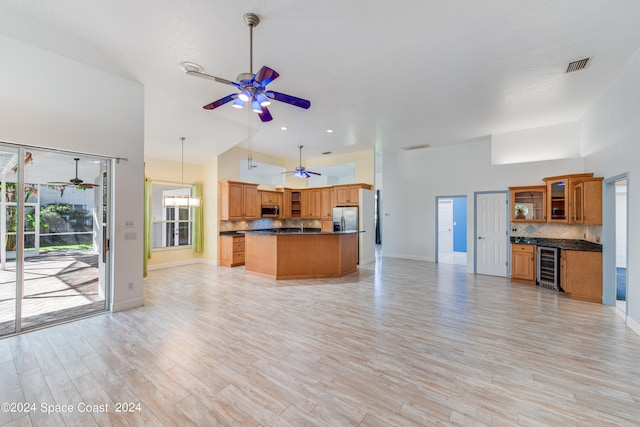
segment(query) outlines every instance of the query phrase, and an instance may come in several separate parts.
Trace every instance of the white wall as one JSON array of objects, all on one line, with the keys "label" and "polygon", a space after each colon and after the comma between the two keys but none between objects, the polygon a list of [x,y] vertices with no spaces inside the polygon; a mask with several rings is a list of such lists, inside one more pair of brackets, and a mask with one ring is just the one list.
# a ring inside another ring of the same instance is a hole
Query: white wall
[{"label": "white wall", "polygon": [[[640,173],[640,92],[640,49],[633,56],[605,93],[593,104],[583,118],[581,124],[581,151],[585,156],[585,167],[606,178],[617,176],[628,172],[628,213],[638,212],[640,208],[640,181],[636,182]],[[640,275],[633,261],[640,258],[640,223],[634,220],[632,213],[628,225],[628,257],[631,261],[628,266],[627,324],[640,334]]]},{"label": "white wall", "polygon": [[434,261],[436,253],[436,196],[466,195],[468,202],[468,237],[467,241],[468,253],[467,270],[473,272],[474,242],[473,200],[475,191],[507,191],[509,186],[542,185],[544,177],[584,172],[584,162],[581,158],[506,165],[491,165],[491,142],[489,137],[481,141],[442,148],[435,148],[388,153],[384,156],[382,180],[382,241],[383,255],[403,258]]},{"label": "white wall", "polygon": [[[114,231],[112,276],[114,284],[112,306],[115,311],[143,304],[142,270],[143,200],[143,182],[144,94],[142,85],[109,74],[7,37],[0,36],[0,55],[3,64],[0,68],[0,140],[49,148],[56,148],[90,154],[129,158],[114,165]],[[125,231],[136,233],[137,239],[124,241],[124,222],[134,221],[134,228]]]},{"label": "white wall", "polygon": [[492,135],[492,163],[496,165],[572,158],[580,157],[579,123],[575,122],[537,128]]}]

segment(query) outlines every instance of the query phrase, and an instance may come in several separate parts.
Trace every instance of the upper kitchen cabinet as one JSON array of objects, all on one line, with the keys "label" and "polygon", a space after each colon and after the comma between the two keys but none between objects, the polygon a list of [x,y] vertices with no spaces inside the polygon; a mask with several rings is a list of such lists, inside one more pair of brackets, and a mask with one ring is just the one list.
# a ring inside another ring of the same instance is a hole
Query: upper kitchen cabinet
[{"label": "upper kitchen cabinet", "polygon": [[302,189],[301,192],[301,218],[308,219],[319,219],[321,216],[321,189]]},{"label": "upper kitchen cabinet", "polygon": [[220,220],[232,220],[255,219],[260,218],[260,199],[258,195],[257,184],[253,184],[230,181],[221,181],[219,184],[219,198]]},{"label": "upper kitchen cabinet", "polygon": [[547,187],[543,185],[539,186],[515,187],[509,187],[511,200],[512,214],[512,222],[546,222],[546,195]]},{"label": "upper kitchen cabinet", "polygon": [[334,190],[335,206],[358,206],[359,200],[359,189],[362,188],[358,185],[346,185],[342,186],[335,186]]},{"label": "upper kitchen cabinet", "polygon": [[554,222],[567,223],[571,222],[571,215],[573,191],[572,192],[573,185],[593,177],[592,173],[586,174],[576,174],[561,176],[544,178],[546,185],[546,195],[547,201],[546,205],[547,213],[547,222]]},{"label": "upper kitchen cabinet", "polygon": [[602,182],[603,178],[590,178],[590,179],[576,183],[572,185],[572,199],[571,222],[574,223],[588,225],[602,225]]},{"label": "upper kitchen cabinet", "polygon": [[[283,203],[282,208],[280,211],[280,218],[284,219],[288,219],[292,218],[292,210],[293,206],[292,199],[292,190],[284,188],[282,192]],[[299,213],[299,192],[297,192],[298,200],[298,215]]]},{"label": "upper kitchen cabinet", "polygon": [[271,205],[282,206],[282,192],[271,191],[259,190],[260,197],[262,205]]},{"label": "upper kitchen cabinet", "polygon": [[321,219],[325,219],[332,220],[333,216],[334,198],[334,191],[332,187],[327,187],[320,190],[321,195],[320,200],[321,198],[321,211],[320,213]]},{"label": "upper kitchen cabinet", "polygon": [[333,202],[334,206],[359,206],[359,189],[372,189],[372,185],[360,183],[362,184],[351,184],[337,185],[333,187],[334,195]]}]

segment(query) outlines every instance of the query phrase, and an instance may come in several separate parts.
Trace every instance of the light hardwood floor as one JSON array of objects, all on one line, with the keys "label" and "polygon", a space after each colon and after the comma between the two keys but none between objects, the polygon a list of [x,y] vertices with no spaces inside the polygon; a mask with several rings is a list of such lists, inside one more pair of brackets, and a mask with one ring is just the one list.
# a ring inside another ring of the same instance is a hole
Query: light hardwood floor
[{"label": "light hardwood floor", "polygon": [[[463,266],[384,258],[344,278],[307,281],[276,281],[243,274],[243,268],[219,268],[200,264],[150,272],[145,282],[146,306],[121,313],[103,315],[0,340],[0,402],[36,403],[37,409],[29,414],[0,412],[0,425],[222,425],[389,426],[432,425],[563,426],[638,425],[640,418],[640,339],[607,306],[568,299],[560,293],[495,277],[467,275]],[[41,404],[72,404],[74,413],[43,414]],[[108,405],[109,413],[79,413],[79,404]],[[141,403],[139,412],[117,413],[114,405],[123,402]]]}]

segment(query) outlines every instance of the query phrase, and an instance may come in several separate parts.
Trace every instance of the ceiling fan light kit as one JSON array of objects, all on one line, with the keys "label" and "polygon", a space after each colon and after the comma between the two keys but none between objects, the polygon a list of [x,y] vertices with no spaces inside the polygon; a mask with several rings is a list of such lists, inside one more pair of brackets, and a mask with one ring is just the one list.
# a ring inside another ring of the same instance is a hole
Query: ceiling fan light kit
[{"label": "ceiling fan light kit", "polygon": [[236,87],[241,92],[225,96],[202,107],[211,111],[233,100],[232,106],[236,108],[243,108],[246,103],[250,102],[252,110],[258,114],[262,122],[267,122],[273,119],[267,107],[271,104],[271,99],[305,109],[310,108],[310,101],[290,95],[269,90],[265,87],[279,76],[276,71],[266,66],[261,67],[257,73],[253,74],[253,28],[257,26],[260,21],[258,16],[252,13],[246,13],[243,17],[250,30],[250,72],[238,74],[236,82],[204,73],[203,67],[192,62],[182,62],[179,66],[189,75],[204,78]]},{"label": "ceiling fan light kit", "polygon": [[311,176],[312,175],[321,176],[321,173],[306,170],[305,167],[302,166],[301,161],[301,152],[303,147],[304,146],[300,145],[298,146],[299,150],[299,166],[294,169],[296,170],[283,172],[283,174],[293,174],[293,176],[301,178],[310,178]]}]

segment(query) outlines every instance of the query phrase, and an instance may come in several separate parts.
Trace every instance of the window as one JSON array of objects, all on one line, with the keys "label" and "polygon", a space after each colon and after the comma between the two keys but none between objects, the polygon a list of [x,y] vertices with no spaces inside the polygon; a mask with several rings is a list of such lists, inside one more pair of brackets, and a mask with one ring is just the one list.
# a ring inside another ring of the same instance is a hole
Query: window
[{"label": "window", "polygon": [[165,207],[163,203],[164,197],[171,196],[191,196],[191,188],[177,185],[152,183],[151,187],[152,219],[152,248],[161,248],[183,246],[190,246],[192,243],[192,230],[193,212],[192,208],[186,207]]}]

